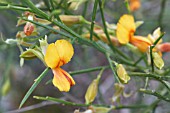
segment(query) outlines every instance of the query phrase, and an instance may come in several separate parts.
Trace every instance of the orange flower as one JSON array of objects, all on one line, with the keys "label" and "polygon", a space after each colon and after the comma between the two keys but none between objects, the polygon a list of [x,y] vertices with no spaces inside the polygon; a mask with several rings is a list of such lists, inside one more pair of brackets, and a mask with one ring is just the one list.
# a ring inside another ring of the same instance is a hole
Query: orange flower
[{"label": "orange flower", "polygon": [[133,11],[138,10],[139,9],[141,5],[140,0],[130,0],[130,10]]},{"label": "orange flower", "polygon": [[148,48],[148,46],[150,46],[152,44],[149,39],[146,38],[141,36],[134,36],[134,34],[136,30],[135,22],[134,21],[134,17],[130,15],[125,14],[125,15],[122,16],[119,21],[117,25],[116,35],[117,35],[118,40],[121,44],[125,44],[129,43],[129,42],[135,46],[142,52],[146,52]]},{"label": "orange flower", "polygon": [[71,86],[75,85],[75,82],[71,76],[67,72],[60,68],[60,66],[62,66],[70,61],[74,53],[74,50],[72,44],[65,40],[58,40],[54,43],[49,44],[46,50],[46,53],[44,59],[45,57],[45,61],[48,67],[50,67],[52,70],[54,75],[53,79],[53,83],[55,87],[56,86],[60,91],[65,91],[65,92],[69,91]]}]

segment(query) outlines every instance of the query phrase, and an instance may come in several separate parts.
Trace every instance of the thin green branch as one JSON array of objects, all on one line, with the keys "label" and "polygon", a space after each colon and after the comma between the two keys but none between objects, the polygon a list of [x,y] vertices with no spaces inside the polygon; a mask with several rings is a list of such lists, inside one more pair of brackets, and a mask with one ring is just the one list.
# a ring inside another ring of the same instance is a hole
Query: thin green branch
[{"label": "thin green branch", "polygon": [[129,0],[125,0],[125,5],[127,9],[129,14],[131,14],[131,12],[129,4]]},{"label": "thin green branch", "polygon": [[92,40],[93,36],[93,32],[95,21],[97,8],[98,4],[98,0],[95,0],[94,6],[93,9],[92,20],[91,25],[90,36],[90,40]]},{"label": "thin green branch", "polygon": [[159,76],[154,74],[148,73],[132,72],[127,73],[131,76],[135,76],[144,77],[149,77],[161,82],[168,90],[170,93],[170,83],[164,80],[163,81],[163,76]]},{"label": "thin green branch", "polygon": [[95,71],[100,71],[98,70],[109,68],[109,66],[101,66],[97,67],[91,68],[79,70],[78,71],[68,72],[73,76],[74,76],[78,74],[87,73]]},{"label": "thin green branch", "polygon": [[117,106],[113,109],[119,110],[120,109],[134,109],[145,108],[149,106],[147,105],[133,105],[127,106],[121,105],[123,106]]},{"label": "thin green branch", "polygon": [[149,47],[150,51],[150,57],[152,70],[152,73],[154,73],[154,64],[153,57],[152,50],[154,46],[152,45]]},{"label": "thin green branch", "polygon": [[140,89],[139,91],[144,93],[147,94],[155,96],[159,99],[169,102],[170,102],[170,99],[169,98],[164,96],[157,92],[153,90]]},{"label": "thin green branch", "polygon": [[61,103],[65,105],[78,106],[83,107],[94,106],[99,107],[103,107],[115,109],[132,109],[145,108],[148,106],[146,105],[139,105],[125,106],[127,105],[123,106],[124,105],[120,106],[113,106],[107,105],[93,104],[80,104],[67,101],[56,98],[50,97],[48,96],[44,97],[38,96],[34,96],[32,97],[39,100],[43,100],[57,102]]},{"label": "thin green branch", "polygon": [[[46,100],[56,102],[63,103],[61,104],[74,106],[87,107],[91,105],[92,104],[80,104],[76,103],[63,100],[60,99],[47,96],[45,97],[37,96],[33,96],[33,98],[40,100]],[[94,106],[103,107],[110,107],[107,105],[102,105],[94,104]]]},{"label": "thin green branch", "polygon": [[160,11],[158,20],[159,24],[160,27],[163,28],[162,22],[163,18],[163,16],[165,9],[166,1],[168,0],[162,0],[161,6],[161,10]]},{"label": "thin green branch", "polygon": [[36,80],[35,78],[35,81],[26,94],[22,100],[19,107],[20,109],[26,101],[34,90],[37,86],[42,80],[45,76],[47,72],[48,72],[50,68],[46,68]]},{"label": "thin green branch", "polygon": [[153,49],[156,45],[162,38],[165,34],[165,32],[163,32],[158,39],[154,42],[153,47]]},{"label": "thin green branch", "polygon": [[110,55],[108,54],[106,54],[107,59],[109,63],[111,69],[113,73],[115,79],[115,83],[116,82],[120,83],[120,81],[115,71],[116,71],[113,66],[112,64],[112,60],[110,59]]},{"label": "thin green branch", "polygon": [[7,4],[2,4],[4,5],[0,4],[0,10],[3,9],[1,10],[8,9],[15,10],[24,11],[28,11],[32,12],[33,11],[29,8],[27,8],[20,6]]}]

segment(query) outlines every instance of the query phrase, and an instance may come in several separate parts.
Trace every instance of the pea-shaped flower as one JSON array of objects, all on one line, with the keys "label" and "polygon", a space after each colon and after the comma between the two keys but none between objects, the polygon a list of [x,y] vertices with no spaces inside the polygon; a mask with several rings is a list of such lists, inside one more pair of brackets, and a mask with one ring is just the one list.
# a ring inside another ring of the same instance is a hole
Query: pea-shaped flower
[{"label": "pea-shaped flower", "polygon": [[116,33],[118,40],[121,44],[125,44],[130,43],[137,47],[141,52],[145,52],[147,51],[149,46],[152,45],[152,44],[149,39],[146,39],[148,38],[141,36],[137,36],[133,34],[135,33],[136,29],[134,18],[133,16],[125,14],[125,15],[122,16],[119,20],[118,25],[117,23],[117,28]]},{"label": "pea-shaped flower", "polygon": [[70,61],[74,53],[74,51],[73,47],[71,43],[67,41],[62,39],[63,40],[58,40],[54,43],[49,44],[46,50],[45,56],[44,59],[45,57],[45,62],[49,68],[50,67],[52,70],[54,75],[53,79],[52,83],[53,81],[54,86],[58,88],[61,91],[65,91],[65,92],[69,91],[71,86],[75,85],[75,81],[73,79],[70,75],[70,74],[65,71],[59,67],[62,66]]}]

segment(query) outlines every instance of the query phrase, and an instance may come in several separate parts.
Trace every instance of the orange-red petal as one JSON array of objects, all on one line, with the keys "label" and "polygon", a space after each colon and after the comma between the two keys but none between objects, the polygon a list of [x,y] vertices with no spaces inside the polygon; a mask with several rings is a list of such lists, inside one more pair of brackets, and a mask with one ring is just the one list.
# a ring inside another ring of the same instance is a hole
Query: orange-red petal
[{"label": "orange-red petal", "polygon": [[149,41],[150,40],[146,38],[141,36],[133,36],[130,41],[130,44],[131,42],[134,46],[138,47],[138,49],[142,52],[146,52],[147,51],[149,46],[153,44]]},{"label": "orange-red petal", "polygon": [[168,42],[160,44],[156,47],[162,52],[170,52],[170,43]]},{"label": "orange-red petal", "polygon": [[70,73],[68,73],[62,69],[60,68],[55,68],[53,69],[52,70],[54,75],[53,80],[54,81],[52,81],[54,86],[56,87],[61,91],[69,92],[67,91],[69,91],[71,86],[75,85],[75,81],[73,79],[69,74]]}]

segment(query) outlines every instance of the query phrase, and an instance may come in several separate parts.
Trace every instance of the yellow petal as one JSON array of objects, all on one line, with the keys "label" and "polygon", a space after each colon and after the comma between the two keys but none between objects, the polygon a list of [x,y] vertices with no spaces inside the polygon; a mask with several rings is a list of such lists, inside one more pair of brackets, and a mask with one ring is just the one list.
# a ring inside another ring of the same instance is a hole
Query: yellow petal
[{"label": "yellow petal", "polygon": [[55,45],[57,49],[60,59],[60,63],[59,66],[61,66],[69,62],[71,59],[74,53],[74,51],[73,47],[71,43],[65,40],[57,40],[55,43]]},{"label": "yellow petal", "polygon": [[67,91],[69,91],[71,86],[74,85],[75,85],[75,83],[72,77],[65,71],[60,68],[56,68],[52,70],[54,75],[53,79],[53,83],[55,87],[56,87],[61,91],[69,92]]},{"label": "yellow petal", "polygon": [[146,52],[147,51],[149,46],[153,44],[149,41],[150,40],[146,38],[141,36],[135,36],[131,38],[130,43],[131,43],[135,46],[139,48],[138,49],[142,52]]},{"label": "yellow petal", "polygon": [[117,37],[120,43],[123,44],[127,44],[129,41],[131,37],[131,35],[132,37],[136,29],[134,20],[133,16],[129,15],[123,15],[119,20],[118,24],[117,25],[117,32],[116,30]]},{"label": "yellow petal", "polygon": [[58,52],[54,43],[50,44],[49,44],[47,48],[46,53],[44,58],[46,63],[48,67],[52,68],[52,69],[58,66],[59,64],[60,58]]},{"label": "yellow petal", "polygon": [[130,37],[129,36],[129,32],[120,24],[118,24],[117,27],[117,31],[116,32],[118,40],[121,44],[127,44],[129,41]]}]

